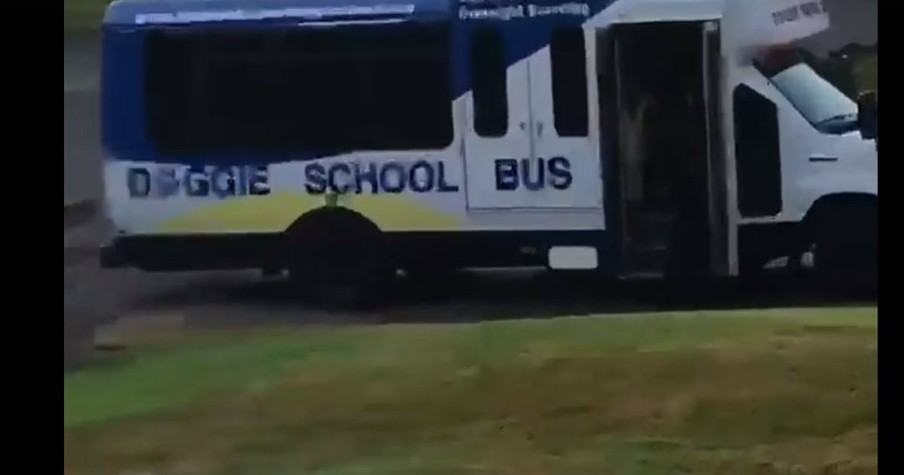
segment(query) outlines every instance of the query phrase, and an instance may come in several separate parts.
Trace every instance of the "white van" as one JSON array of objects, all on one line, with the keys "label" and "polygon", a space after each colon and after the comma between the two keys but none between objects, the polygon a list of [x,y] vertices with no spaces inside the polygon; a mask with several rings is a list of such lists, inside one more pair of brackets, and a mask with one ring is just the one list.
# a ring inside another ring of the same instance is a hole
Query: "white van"
[{"label": "white van", "polygon": [[102,111],[107,213],[119,232],[101,254],[106,267],[130,266],[152,271],[255,268],[288,272],[305,289],[322,296],[374,296],[396,269],[419,275],[463,267],[538,266],[567,270],[596,270],[615,277],[719,277],[755,273],[773,258],[814,251],[817,270],[832,276],[874,275],[877,258],[877,186],[876,105],[871,94],[858,105],[796,58],[794,43],[828,27],[828,14],[819,0],[397,0],[216,0],[118,0],[109,7],[103,25]]}]

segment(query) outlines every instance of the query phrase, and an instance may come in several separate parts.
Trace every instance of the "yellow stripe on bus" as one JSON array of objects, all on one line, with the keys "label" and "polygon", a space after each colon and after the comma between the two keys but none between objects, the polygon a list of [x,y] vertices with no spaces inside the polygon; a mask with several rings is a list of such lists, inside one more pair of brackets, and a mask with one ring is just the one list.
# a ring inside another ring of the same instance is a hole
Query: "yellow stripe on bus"
[{"label": "yellow stripe on bus", "polygon": [[[230,199],[201,207],[164,222],[156,231],[169,234],[256,232],[280,232],[286,230],[300,215],[326,205],[325,197],[288,192],[276,192],[266,196],[249,196]],[[396,195],[368,195],[350,197],[344,196],[339,199],[338,205],[358,212],[372,221],[383,231],[454,231],[463,229],[462,217],[438,211],[423,205],[408,197]]]}]

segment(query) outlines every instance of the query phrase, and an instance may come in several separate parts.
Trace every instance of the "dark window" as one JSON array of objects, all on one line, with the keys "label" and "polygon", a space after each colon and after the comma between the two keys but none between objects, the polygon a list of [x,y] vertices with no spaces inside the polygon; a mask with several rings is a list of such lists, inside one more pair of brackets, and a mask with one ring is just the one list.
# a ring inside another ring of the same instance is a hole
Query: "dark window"
[{"label": "dark window", "polygon": [[780,147],[777,108],[774,103],[746,85],[741,85],[735,88],[733,95],[736,167],[738,188],[738,208],[743,217],[771,216],[781,212],[782,203]]},{"label": "dark window", "polygon": [[164,153],[245,152],[325,152],[347,150],[430,149],[446,147],[453,138],[449,60],[449,29],[434,27],[375,28],[365,26],[340,30],[272,29],[253,31],[154,32],[147,38],[146,77],[148,132],[155,145]]},{"label": "dark window", "polygon": [[583,31],[579,28],[556,31],[552,39],[550,48],[551,52],[552,73],[553,107],[555,127],[560,136],[586,136],[588,132],[588,112],[586,66],[586,56]]},{"label": "dark window", "polygon": [[504,44],[500,33],[493,29],[479,29],[473,32],[471,39],[471,74],[474,110],[474,129],[478,135],[486,137],[500,137],[505,135],[508,127],[507,72],[504,53]]}]

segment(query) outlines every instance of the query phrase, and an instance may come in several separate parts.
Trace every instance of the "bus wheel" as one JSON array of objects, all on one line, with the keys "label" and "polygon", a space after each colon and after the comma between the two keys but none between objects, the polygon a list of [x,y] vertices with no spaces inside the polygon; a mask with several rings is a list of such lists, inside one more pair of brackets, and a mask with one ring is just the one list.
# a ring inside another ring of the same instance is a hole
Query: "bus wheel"
[{"label": "bus wheel", "polygon": [[370,310],[382,303],[393,277],[385,252],[381,250],[379,234],[346,229],[333,228],[298,234],[296,238],[289,238],[289,259],[288,266],[290,281],[300,294],[311,299],[315,304],[331,310]]},{"label": "bus wheel", "polygon": [[822,285],[832,290],[871,291],[876,288],[878,272],[878,232],[877,211],[875,207],[853,206],[839,206],[822,215],[826,217],[818,222],[815,230],[813,256],[816,273]]},{"label": "bus wheel", "polygon": [[319,305],[331,310],[365,310],[378,306],[391,276],[385,269],[379,258],[366,250],[354,246],[348,247],[327,245],[325,246],[307,246],[290,265],[289,270],[290,279],[296,289]]}]

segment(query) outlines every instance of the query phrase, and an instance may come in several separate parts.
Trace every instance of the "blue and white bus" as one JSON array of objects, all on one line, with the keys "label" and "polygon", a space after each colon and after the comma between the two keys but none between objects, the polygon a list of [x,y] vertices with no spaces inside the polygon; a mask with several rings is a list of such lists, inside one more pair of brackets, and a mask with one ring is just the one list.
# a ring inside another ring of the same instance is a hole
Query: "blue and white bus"
[{"label": "blue and white bus", "polygon": [[399,268],[416,275],[457,268],[544,266],[551,269],[599,271],[612,276],[735,276],[760,269],[773,258],[813,251],[818,268],[834,275],[875,268],[877,221],[877,156],[874,108],[860,107],[796,57],[795,42],[828,28],[828,14],[820,0],[117,0],[110,5],[103,22],[102,107],[106,212],[118,231],[102,252],[103,265],[158,271],[253,268],[286,272],[314,294],[348,297],[375,294]]}]

